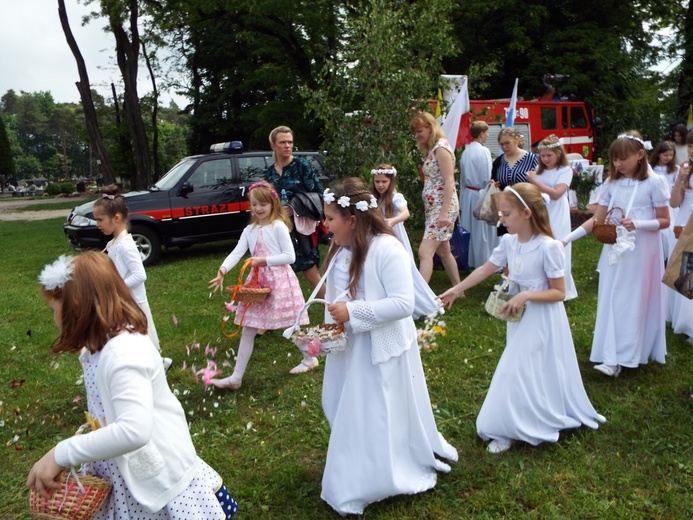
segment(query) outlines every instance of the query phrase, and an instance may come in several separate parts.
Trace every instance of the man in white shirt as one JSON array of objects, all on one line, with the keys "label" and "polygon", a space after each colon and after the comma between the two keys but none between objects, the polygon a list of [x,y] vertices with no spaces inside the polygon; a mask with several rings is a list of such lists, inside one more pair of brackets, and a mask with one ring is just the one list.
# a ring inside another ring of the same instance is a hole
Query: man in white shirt
[{"label": "man in white shirt", "polygon": [[491,173],[492,163],[490,151],[483,145],[488,139],[489,128],[488,124],[482,121],[474,121],[469,128],[473,140],[465,149],[460,160],[460,219],[462,227],[469,231],[470,237],[468,263],[471,268],[479,267],[487,261],[498,242],[496,228],[483,221],[474,218],[472,212],[479,198],[479,192],[486,187],[491,179]]}]

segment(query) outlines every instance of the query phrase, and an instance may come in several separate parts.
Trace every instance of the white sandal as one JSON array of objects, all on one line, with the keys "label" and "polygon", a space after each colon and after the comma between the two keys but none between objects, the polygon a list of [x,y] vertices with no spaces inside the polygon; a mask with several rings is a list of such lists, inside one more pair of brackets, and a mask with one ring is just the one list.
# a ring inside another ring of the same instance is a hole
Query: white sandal
[{"label": "white sandal", "polygon": [[302,360],[297,366],[290,370],[289,374],[298,374],[307,372],[317,367],[319,363],[317,358],[312,358],[308,363],[306,359]]}]

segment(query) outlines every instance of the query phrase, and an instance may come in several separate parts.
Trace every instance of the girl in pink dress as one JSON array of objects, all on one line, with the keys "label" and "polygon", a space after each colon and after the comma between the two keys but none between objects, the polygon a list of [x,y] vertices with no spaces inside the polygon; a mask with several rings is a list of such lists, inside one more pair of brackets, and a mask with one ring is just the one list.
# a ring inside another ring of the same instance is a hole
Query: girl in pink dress
[{"label": "girl in pink dress", "polygon": [[[234,267],[248,251],[252,251],[251,266],[258,267],[258,283],[264,287],[268,287],[272,290],[262,303],[240,303],[236,312],[235,324],[243,327],[234,372],[230,377],[219,380],[214,378],[210,383],[219,388],[235,390],[240,389],[243,376],[254,347],[254,340],[259,329],[284,329],[292,325],[305,302],[298,280],[290,266],[296,259],[289,231],[290,221],[273,186],[265,182],[257,182],[248,188],[251,207],[251,222],[244,230],[236,246],[221,265],[215,278],[209,282],[212,290],[222,289],[224,277],[228,271]],[[318,359],[304,354],[304,359],[290,373],[303,373],[318,366]],[[304,314],[301,323],[308,324],[308,317]]]}]

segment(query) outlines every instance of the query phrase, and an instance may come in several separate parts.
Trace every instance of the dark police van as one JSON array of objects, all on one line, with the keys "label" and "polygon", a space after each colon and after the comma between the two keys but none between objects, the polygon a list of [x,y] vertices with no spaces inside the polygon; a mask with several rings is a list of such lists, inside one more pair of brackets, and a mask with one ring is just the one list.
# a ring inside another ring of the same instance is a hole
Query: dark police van
[{"label": "dark police van", "polygon": [[[129,192],[123,195],[129,210],[130,231],[138,247],[145,266],[152,265],[160,258],[162,247],[185,247],[196,243],[239,238],[249,219],[249,203],[247,199],[247,189],[250,184],[264,179],[264,173],[273,162],[271,151],[243,152],[241,143],[237,141],[212,145],[210,154],[191,156],[183,159],[146,191]],[[92,213],[93,201],[73,208],[63,226],[65,235],[76,250],[103,249],[110,238],[105,236],[98,230]],[[323,183],[328,182],[324,169],[323,154],[316,152],[294,152],[293,156],[305,158],[312,166]]]}]

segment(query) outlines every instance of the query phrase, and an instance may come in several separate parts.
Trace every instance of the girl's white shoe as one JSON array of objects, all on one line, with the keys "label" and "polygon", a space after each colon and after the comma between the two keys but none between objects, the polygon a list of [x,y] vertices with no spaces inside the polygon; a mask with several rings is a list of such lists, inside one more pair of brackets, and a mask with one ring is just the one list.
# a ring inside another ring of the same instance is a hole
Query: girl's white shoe
[{"label": "girl's white shoe", "polygon": [[242,381],[234,382],[231,380],[232,376],[222,379],[214,379],[210,380],[210,384],[216,387],[221,389],[232,390],[236,390],[240,389],[242,385]]},{"label": "girl's white shoe", "polygon": [[506,451],[510,449],[513,443],[512,441],[506,442],[494,439],[493,438],[487,447],[487,451],[492,454],[498,454]]},{"label": "girl's white shoe", "polygon": [[614,377],[615,378],[619,376],[621,372],[621,366],[617,365],[615,369],[611,366],[604,364],[600,364],[595,366],[594,365],[594,369],[610,377]]},{"label": "girl's white shoe", "polygon": [[317,358],[311,358],[310,361],[302,360],[300,364],[290,370],[290,374],[298,374],[306,372],[311,370],[317,367],[319,363]]}]

